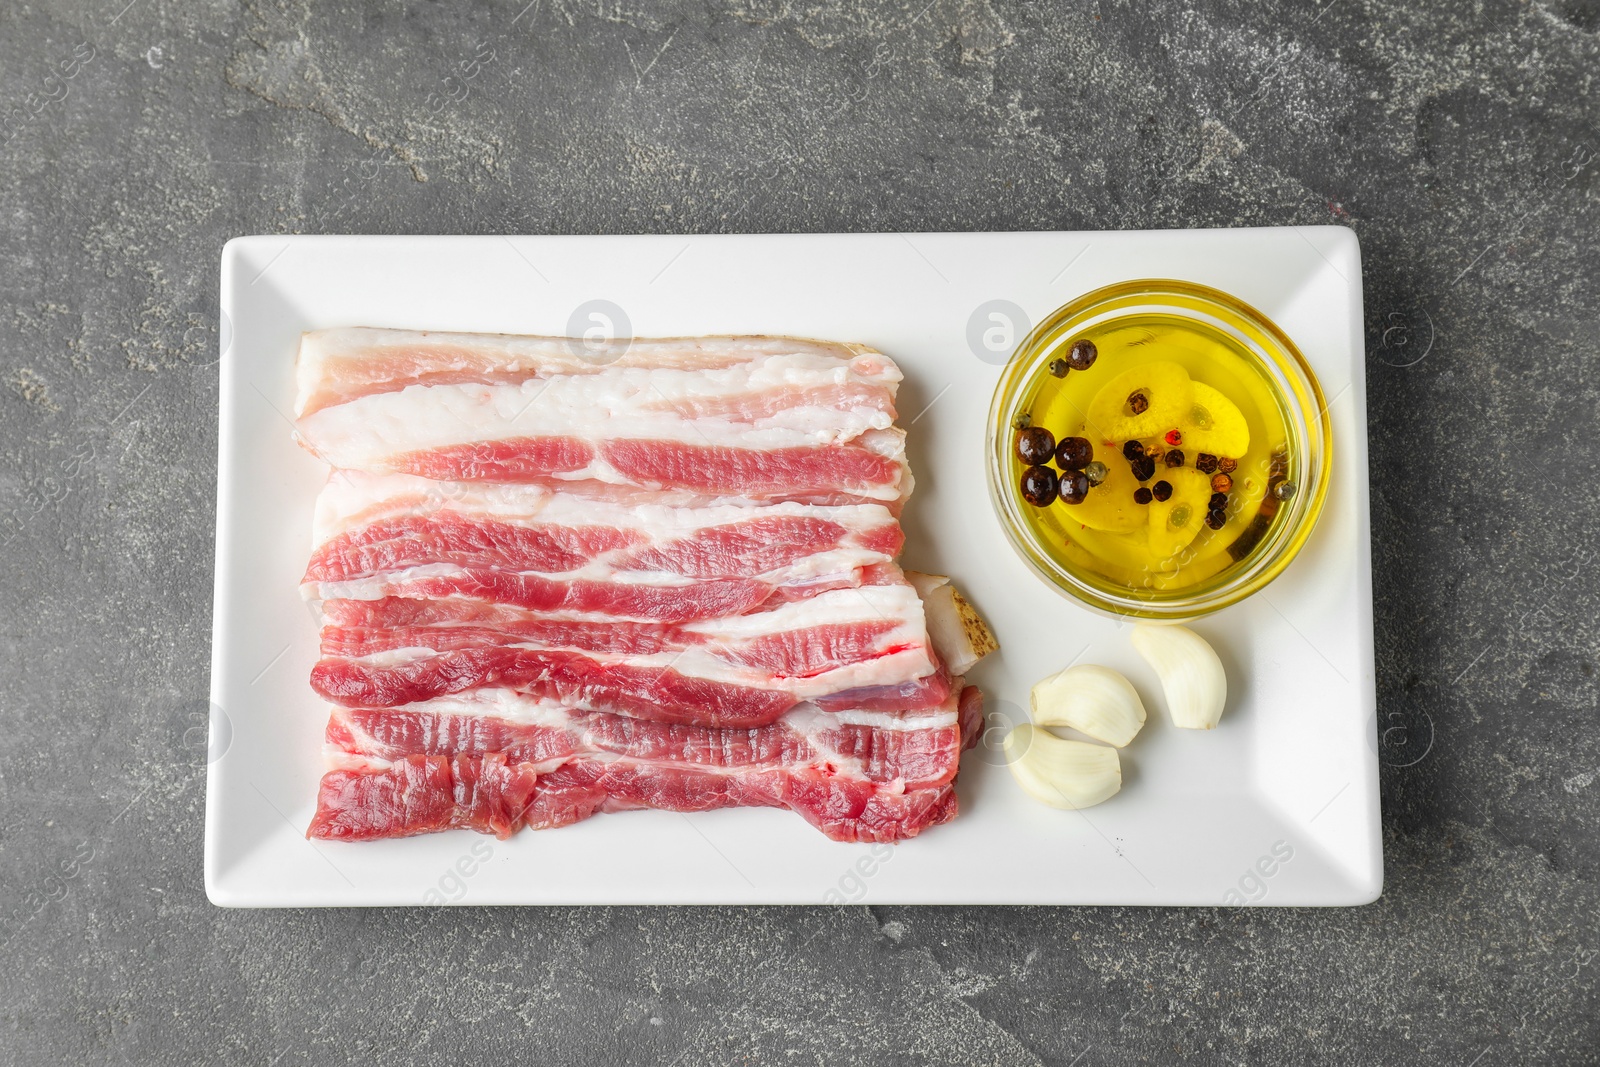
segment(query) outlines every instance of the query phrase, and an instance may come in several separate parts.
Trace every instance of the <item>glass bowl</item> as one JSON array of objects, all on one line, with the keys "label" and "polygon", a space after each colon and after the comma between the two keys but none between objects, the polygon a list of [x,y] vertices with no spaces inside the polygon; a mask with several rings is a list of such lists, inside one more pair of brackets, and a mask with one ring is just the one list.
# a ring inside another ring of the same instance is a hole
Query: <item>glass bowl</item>
[{"label": "glass bowl", "polygon": [[[1028,334],[1009,359],[994,394],[988,418],[987,445],[989,494],[1013,547],[1033,569],[1063,593],[1107,614],[1177,621],[1197,617],[1236,603],[1267,585],[1286,568],[1310,536],[1327,496],[1332,454],[1331,423],[1317,378],[1292,341],[1260,312],[1226,293],[1190,282],[1148,279],[1119,283],[1090,292],[1053,312]],[[1030,406],[1050,364],[1082,333],[1153,315],[1183,319],[1185,327],[1221,341],[1258,373],[1275,400],[1287,432],[1287,468],[1278,478],[1293,483],[1294,495],[1278,504],[1278,513],[1256,543],[1216,573],[1180,588],[1139,587],[1099,574],[1063,546],[1049,545],[1023,518],[1024,503],[1017,483],[1023,466],[1014,453],[1014,420]]]}]

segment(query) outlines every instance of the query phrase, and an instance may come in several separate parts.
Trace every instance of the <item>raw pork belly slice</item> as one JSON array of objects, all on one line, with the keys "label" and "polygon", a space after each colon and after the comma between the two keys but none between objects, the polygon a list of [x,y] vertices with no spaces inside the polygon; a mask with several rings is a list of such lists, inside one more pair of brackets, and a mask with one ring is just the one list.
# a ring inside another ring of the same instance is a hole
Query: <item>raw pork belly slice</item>
[{"label": "raw pork belly slice", "polygon": [[518,485],[432,481],[409,476],[337,472],[320,495],[314,530],[315,548],[304,579],[308,599],[377,599],[382,584],[369,582],[352,595],[335,584],[381,577],[391,580],[479,573],[534,574],[551,581],[683,587],[698,580],[718,579],[814,593],[822,588],[874,584],[874,572],[890,567],[904,540],[895,516],[881,504],[828,506],[784,502],[760,508],[741,506],[678,507],[652,503],[626,504]]},{"label": "raw pork belly slice", "polygon": [[864,711],[824,712],[813,705],[800,705],[770,725],[746,730],[663,724],[608,712],[586,712],[500,690],[466,698],[443,698],[402,708],[333,710],[326,733],[329,758],[337,764],[357,756],[371,761],[396,761],[410,755],[481,756],[502,752],[514,763],[554,765],[579,756],[627,759],[643,763],[691,764],[706,769],[738,771],[813,762],[833,774],[910,788],[944,785],[953,780],[963,742],[963,715],[975,711],[976,691],[969,686],[934,709],[915,714]]},{"label": "raw pork belly slice", "polygon": [[802,700],[836,701],[839,694],[893,691],[907,711],[942,702],[949,686],[927,642],[921,602],[908,584],[829,591],[768,610],[706,620],[678,621],[592,620],[462,599],[426,601],[387,597],[373,608],[381,614],[422,610],[469,608],[479,624],[340,625],[342,617],[361,618],[361,601],[339,601],[323,632],[323,658],[313,671],[312,684],[323,697],[351,706],[383,707],[488,687],[510,687],[561,700],[585,710],[602,710],[620,700],[638,717],[717,726],[764,726]]},{"label": "raw pork belly slice", "polygon": [[[771,339],[708,339],[692,342],[636,342],[611,363],[589,362],[567,352],[566,340],[542,341],[530,357],[516,341],[482,338],[469,356],[436,373],[402,359],[375,390],[391,356],[307,358],[329,348],[309,334],[302,344],[297,430],[304,445],[334,467],[411,474],[436,479],[513,481],[562,488],[673,491],[690,500],[843,502],[875,501],[898,508],[911,487],[901,430],[895,427],[894,393],[901,377],[893,362],[871,350],[806,342],[776,343]],[[420,357],[428,346],[393,342],[381,331],[372,346],[387,353],[402,347]],[[653,347],[665,357],[661,363],[641,363]],[[339,331],[341,351],[349,352],[352,331]],[[493,373],[471,376],[488,359]],[[495,344],[507,346],[496,361],[489,355]],[[459,339],[444,347],[459,355]]]},{"label": "raw pork belly slice", "polygon": [[373,394],[398,391],[412,385],[518,382],[598,373],[606,368],[655,370],[710,371],[741,365],[763,357],[808,356],[848,365],[860,356],[871,372],[890,384],[900,381],[898,369],[883,356],[862,346],[782,337],[727,337],[636,339],[596,343],[568,338],[428,332],[346,327],[303,334],[297,362],[299,392],[295,415],[299,416]]},{"label": "raw pork belly slice", "polygon": [[312,687],[325,698],[352,707],[386,707],[485,688],[506,687],[587,710],[617,709],[638,717],[689,724],[748,727],[768,724],[800,702],[811,700],[830,710],[860,707],[918,710],[942,703],[951,687],[927,642],[920,601],[908,586],[830,592],[771,611],[680,626],[649,625],[631,635],[643,646],[630,653],[598,650],[593,646],[631,637],[626,625],[612,627],[530,616],[537,621],[519,625],[522,632],[454,626],[426,626],[385,628],[325,626],[324,655],[312,672]]},{"label": "raw pork belly slice", "polygon": [[561,339],[350,329],[305,334],[298,363],[297,432],[302,444],[335,467],[317,505],[302,595],[322,613],[322,657],[312,671],[312,690],[333,705],[325,738],[328,763],[310,836],[356,841],[464,827],[497,834],[569,824],[599,812],[644,808],[697,811],[730,806],[788,807],[837,840],[898,841],[955,816],[958,762],[981,717],[981,694],[947,671],[930,639],[922,601],[895,562],[903,541],[897,516],[912,486],[894,403],[901,372],[886,356],[861,346],[772,337],[640,340],[596,347]]},{"label": "raw pork belly slice", "polygon": [[[958,807],[953,784],[960,751],[975,741],[982,716],[980,691],[970,685],[961,691],[958,715],[930,718],[938,724],[899,731],[854,724],[814,726],[819,711],[778,731],[713,731],[685,738],[651,725],[614,730],[576,716],[570,726],[522,727],[480,719],[443,726],[378,715],[353,722],[336,714],[328,733],[336,746],[335,769],[324,776],[310,836],[341,840],[369,840],[462,827],[506,837],[520,829],[560,827],[603,811],[655,808],[689,812],[733,806],[787,807],[837,841],[899,841],[955,817]],[[405,753],[372,737],[375,729],[419,750]],[[478,738],[505,745],[500,751],[481,752]],[[599,751],[578,751],[585,739],[598,737]],[[386,755],[346,754],[350,748],[384,750]],[[882,777],[889,770],[912,771],[912,777]]]}]

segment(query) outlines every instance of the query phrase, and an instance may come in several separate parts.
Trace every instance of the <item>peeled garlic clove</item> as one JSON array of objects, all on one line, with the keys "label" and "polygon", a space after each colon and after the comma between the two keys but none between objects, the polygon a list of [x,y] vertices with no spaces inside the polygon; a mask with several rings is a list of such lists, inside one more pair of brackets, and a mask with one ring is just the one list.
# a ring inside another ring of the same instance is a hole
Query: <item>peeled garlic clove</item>
[{"label": "peeled garlic clove", "polygon": [[1137,734],[1146,720],[1146,713],[1138,693],[1123,675],[1107,667],[1096,665],[1075,665],[1041,681],[1031,689],[1032,722],[1039,727],[1070,727],[1098,740],[1120,747],[1128,744]]},{"label": "peeled garlic clove", "polygon": [[1227,692],[1226,676],[1220,660],[1211,646],[1197,634],[1183,626],[1140,623],[1133,628],[1131,637],[1134,647],[1156,672],[1162,684],[1170,716],[1175,727],[1192,729],[1210,729],[1216,726],[1224,710]]},{"label": "peeled garlic clove", "polygon": [[1021,787],[1031,796],[1045,804],[1062,809],[1080,809],[1099,804],[1117,793],[1121,785],[1120,760],[1116,748],[1059,738],[1031,724],[1020,724],[1005,738],[1004,747],[1010,769]]}]

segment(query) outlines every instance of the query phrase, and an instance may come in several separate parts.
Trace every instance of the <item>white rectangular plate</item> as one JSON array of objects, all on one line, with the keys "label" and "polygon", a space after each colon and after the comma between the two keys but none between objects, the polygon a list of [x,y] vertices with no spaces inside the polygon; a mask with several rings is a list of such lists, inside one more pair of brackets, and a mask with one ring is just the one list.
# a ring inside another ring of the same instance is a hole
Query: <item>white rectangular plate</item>
[{"label": "white rectangular plate", "polygon": [[[621,903],[964,903],[1344,905],[1372,901],[1381,888],[1359,248],[1352,234],[1338,227],[1174,232],[570,237],[246,237],[223,250],[220,455],[212,691],[213,733],[206,808],[205,881],[212,902],[230,906]],[[890,354],[906,372],[900,408],[917,485],[906,515],[906,566],[952,575],[990,620],[1003,646],[970,676],[985,691],[992,730],[961,765],[959,818],[896,847],[835,844],[789,811],[623,812],[502,842],[463,831],[376,843],[309,842],[303,834],[314,810],[326,710],[306,682],[317,653],[317,626],[296,591],[309,551],[310,510],[326,469],[291,440],[294,348],[302,330],[352,325],[566,335],[575,310],[597,299],[623,309],[633,336],[766,332],[863,342]],[[1315,537],[1268,590],[1194,626],[1217,646],[1230,675],[1230,706],[1218,730],[1199,734],[1169,727],[1155,677],[1129,648],[1127,625],[1095,615],[1042,584],[1011,550],[987,501],[983,468],[986,410],[1001,368],[984,341],[1008,348],[1027,327],[990,318],[986,304],[1007,300],[1034,323],[1067,300],[1101,285],[1145,276],[1194,280],[1235,294],[1273,318],[1305,352],[1329,399],[1336,446],[1332,490]],[[1024,714],[1031,683],[1077,659],[1122,669],[1146,697],[1151,721],[1124,754],[1124,789],[1087,812],[1054,811],[1024,796],[990,747]]]}]

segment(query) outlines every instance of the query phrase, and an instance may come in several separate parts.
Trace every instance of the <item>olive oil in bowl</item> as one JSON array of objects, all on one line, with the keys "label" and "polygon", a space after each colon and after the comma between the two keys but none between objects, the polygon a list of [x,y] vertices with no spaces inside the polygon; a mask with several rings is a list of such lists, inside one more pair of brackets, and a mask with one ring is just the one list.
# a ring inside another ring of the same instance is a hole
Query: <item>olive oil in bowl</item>
[{"label": "olive oil in bowl", "polygon": [[1236,600],[1274,577],[1308,534],[1326,490],[1328,425],[1315,380],[1287,339],[1251,310],[1220,293],[1177,282],[1148,282],[1104,289],[1058,311],[1025,340],[1007,369],[991,413],[991,488],[1013,541],[1031,563],[1064,589],[1107,611],[1166,617],[1189,617]]}]

